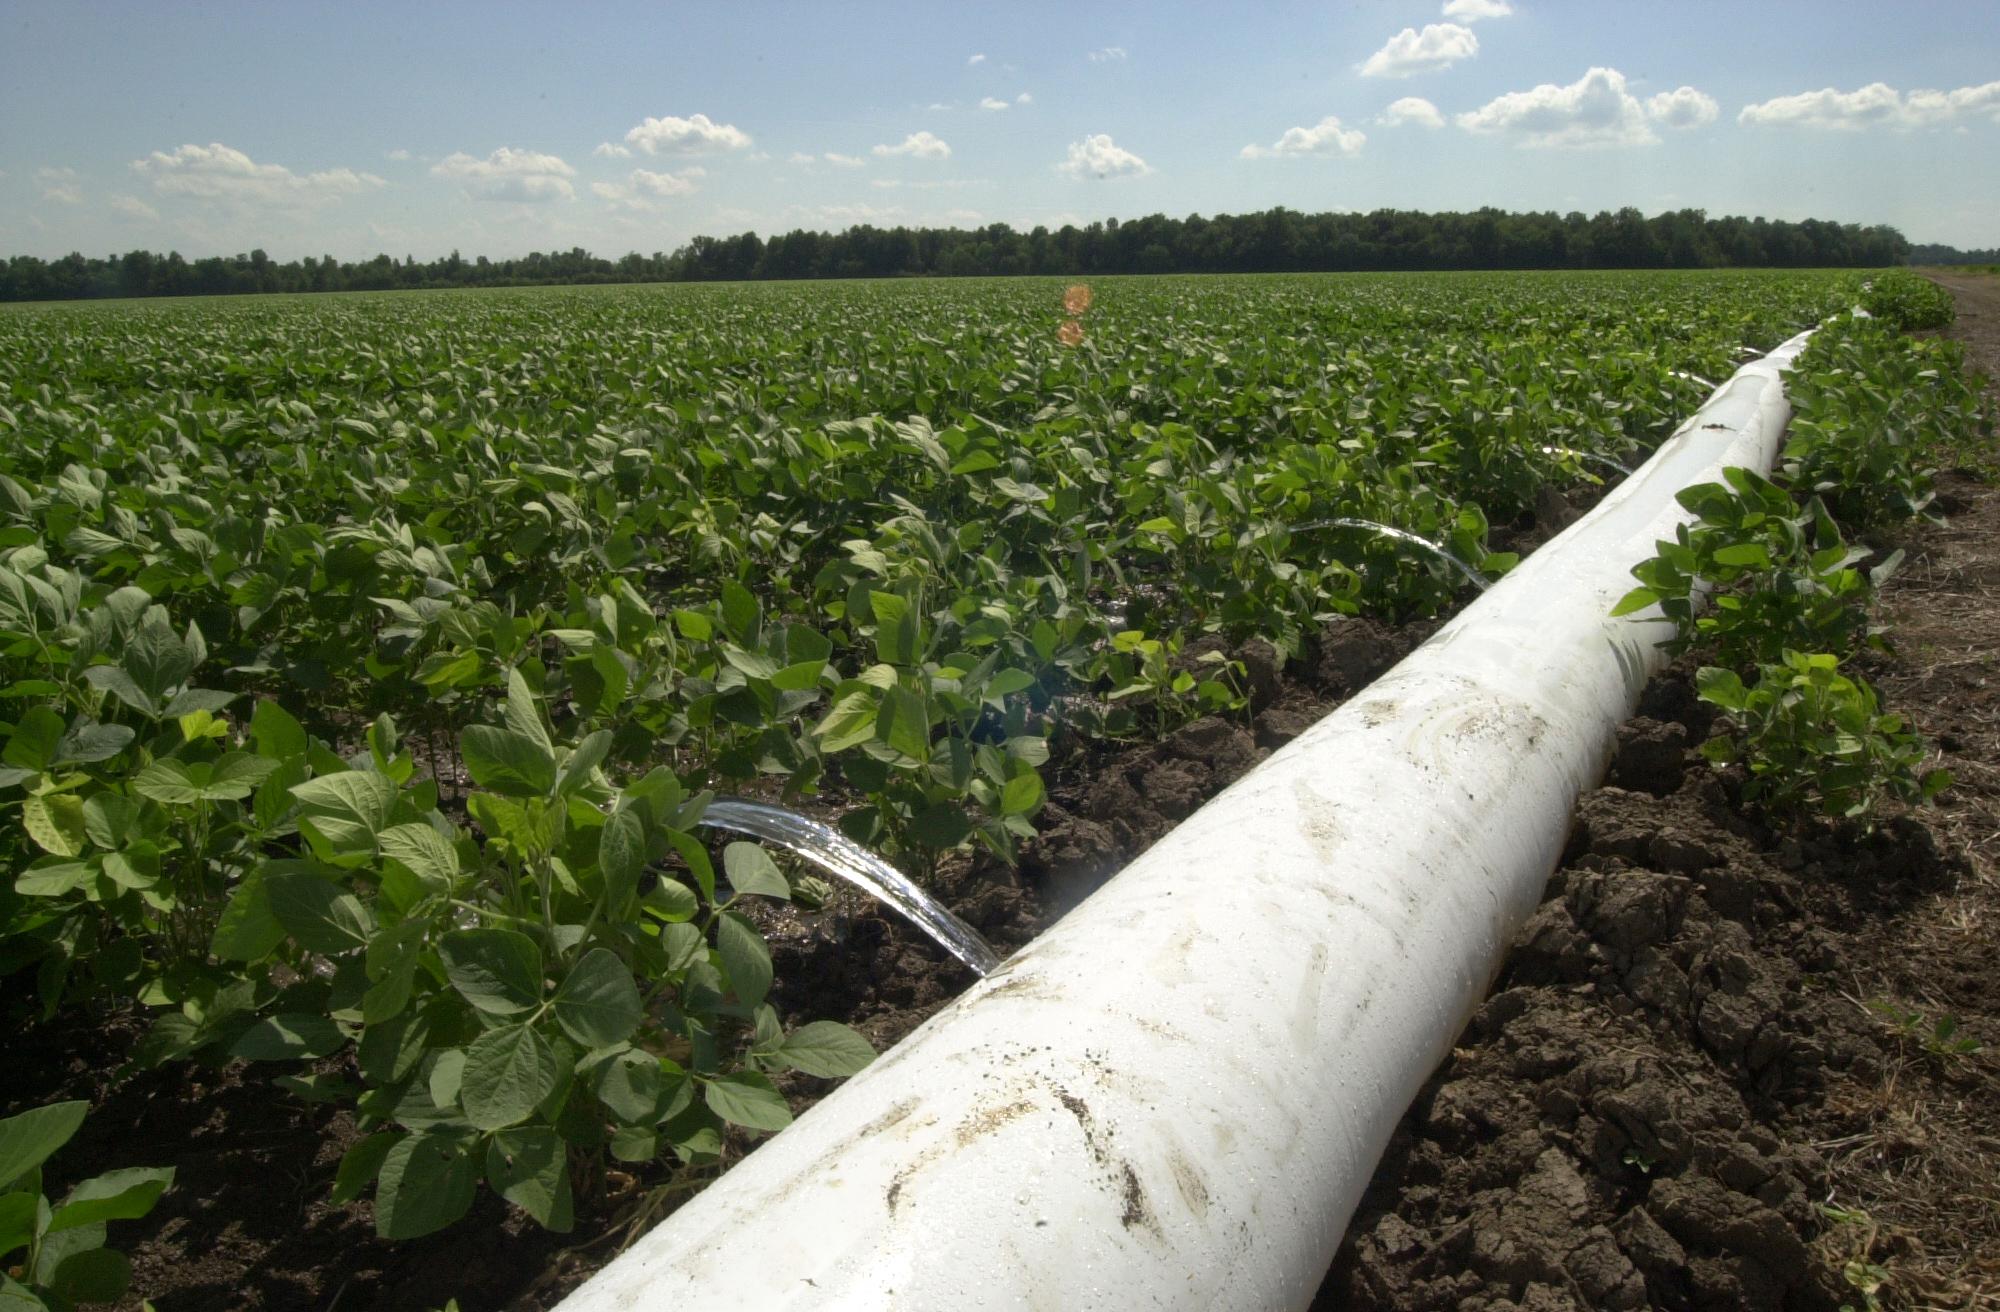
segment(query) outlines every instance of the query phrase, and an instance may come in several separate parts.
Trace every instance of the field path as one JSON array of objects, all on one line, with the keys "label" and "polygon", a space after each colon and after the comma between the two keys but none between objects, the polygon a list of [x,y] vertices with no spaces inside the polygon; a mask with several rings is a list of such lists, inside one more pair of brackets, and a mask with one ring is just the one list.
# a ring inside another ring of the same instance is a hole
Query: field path
[{"label": "field path", "polygon": [[2000,397],[1994,389],[2000,386],[2000,276],[1981,274],[1957,274],[1942,272],[1926,272],[1927,276],[1951,292],[1956,302],[1957,320],[1948,335],[1964,343],[1975,366],[1987,375],[1989,395]]}]

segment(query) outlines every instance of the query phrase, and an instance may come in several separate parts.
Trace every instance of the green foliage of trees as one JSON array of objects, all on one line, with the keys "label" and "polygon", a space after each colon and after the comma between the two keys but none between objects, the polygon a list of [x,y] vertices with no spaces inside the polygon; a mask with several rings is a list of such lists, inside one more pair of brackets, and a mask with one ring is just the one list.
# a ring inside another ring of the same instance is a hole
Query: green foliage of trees
[{"label": "green foliage of trees", "polygon": [[75,253],[51,262],[19,255],[0,268],[0,301],[561,284],[940,276],[1084,275],[1182,273],[1738,267],[1882,267],[1902,263],[1911,248],[1891,227],[1709,216],[1688,208],[1647,217],[1632,207],[1595,214],[1397,211],[1307,214],[1281,207],[1257,213],[1176,219],[1161,215],[1018,231],[1001,222],[976,229],[857,226],[838,233],[796,230],[764,239],[752,232],[726,237],[697,236],[675,251],[604,259],[582,249],[495,260],[451,255],[427,262],[379,255],[365,262],[341,262],[329,256],[279,263],[262,252],[194,260],[142,250],[100,259]]}]

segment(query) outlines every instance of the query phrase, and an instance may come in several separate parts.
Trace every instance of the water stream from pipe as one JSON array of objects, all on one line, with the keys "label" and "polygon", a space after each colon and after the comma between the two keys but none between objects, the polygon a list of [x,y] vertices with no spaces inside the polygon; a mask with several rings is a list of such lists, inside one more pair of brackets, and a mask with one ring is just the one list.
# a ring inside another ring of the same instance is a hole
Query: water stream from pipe
[{"label": "water stream from pipe", "polygon": [[1284,525],[1283,531],[1294,534],[1318,528],[1329,527],[1360,529],[1417,547],[1450,565],[1470,583],[1483,593],[1491,584],[1476,570],[1445,547],[1410,531],[1367,519],[1339,517],[1294,525]]},{"label": "water stream from pipe", "polygon": [[707,805],[698,823],[751,836],[791,851],[827,872],[867,892],[912,922],[982,978],[999,966],[1000,957],[984,938],[890,863],[828,825],[780,807],[738,798],[716,798]]},{"label": "water stream from pipe", "polygon": [[1621,476],[1629,475],[1631,471],[1627,466],[1614,458],[1600,453],[1564,446],[1545,445],[1540,448],[1544,454],[1566,456],[1580,460],[1598,464],[1616,471]]}]

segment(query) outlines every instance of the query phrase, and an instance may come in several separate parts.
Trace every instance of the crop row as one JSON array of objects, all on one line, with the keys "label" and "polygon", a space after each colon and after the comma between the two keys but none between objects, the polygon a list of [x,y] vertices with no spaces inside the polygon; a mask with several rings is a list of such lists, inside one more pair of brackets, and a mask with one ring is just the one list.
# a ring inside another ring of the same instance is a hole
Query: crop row
[{"label": "crop row", "polygon": [[1698,695],[1722,711],[1724,731],[1701,747],[1711,762],[1741,767],[1743,800],[1788,821],[1815,812],[1868,829],[1887,804],[1928,801],[1951,784],[1949,771],[1926,767],[1932,751],[1903,714],[1884,709],[1856,659],[1890,650],[1876,595],[1903,562],[1900,547],[1883,554],[1866,542],[1895,538],[1912,519],[1930,519],[1937,462],[1991,444],[1992,418],[1966,374],[1963,349],[1953,341],[1908,337],[1904,329],[1949,324],[1953,307],[1943,290],[1911,275],[1880,278],[1864,298],[1880,315],[1833,313],[1786,376],[1794,413],[1779,467],[1769,479],[1749,469],[1725,468],[1723,481],[1685,488],[1679,501],[1694,518],[1633,571],[1640,583],[1613,612],[1622,614],[1657,603],[1677,626],[1672,648],[1699,657]]},{"label": "crop row", "polygon": [[[1149,733],[1243,703],[1239,669],[1194,639],[1264,637],[1289,656],[1323,625],[1363,612],[1398,619],[1451,605],[1465,568],[1496,575],[1513,562],[1487,535],[1648,449],[1742,353],[1770,345],[1858,292],[1845,275],[1735,275],[1133,281],[1108,284],[1066,336],[1057,285],[1021,283],[525,293],[19,311],[0,319],[0,682],[8,723],[0,779],[22,822],[0,834],[15,879],[0,895],[0,971],[34,971],[43,1014],[88,999],[134,998],[155,1016],[137,1063],[230,1057],[290,1063],[276,1083],[301,1098],[352,1102],[375,1131],[342,1161],[337,1196],[374,1189],[381,1233],[413,1237],[456,1220],[480,1181],[558,1229],[606,1157],[711,1169],[729,1132],[775,1130],[790,1117],[772,1073],[849,1074],[871,1055],[856,1034],[828,1020],[786,1028],[770,1004],[771,957],[742,899],[791,896],[796,885],[754,844],[729,844],[718,871],[695,825],[716,790],[808,797],[917,872],[972,843],[1007,859],[1033,832],[1052,751],[1079,739]],[[1375,522],[1429,540],[1440,554],[1334,520]]]}]

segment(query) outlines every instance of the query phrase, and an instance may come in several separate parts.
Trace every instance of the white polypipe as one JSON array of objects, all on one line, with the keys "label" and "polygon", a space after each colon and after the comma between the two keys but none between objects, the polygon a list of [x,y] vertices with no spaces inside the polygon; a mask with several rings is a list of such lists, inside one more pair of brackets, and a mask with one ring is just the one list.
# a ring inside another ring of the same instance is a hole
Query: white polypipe
[{"label": "white polypipe", "polygon": [[1805,344],[1804,333],[1732,376],[1638,471],[1387,674],[1211,801],[1045,934],[674,1214],[565,1301],[564,1312],[654,1309],[1298,1308],[1310,1302],[1395,1125],[1475,1008],[1559,858],[1576,798],[1602,775],[1619,725],[1660,663],[1666,620],[1606,617],[1638,562],[1687,518],[1674,494],[1735,464],[1768,471],[1790,412],[1778,373]]}]

